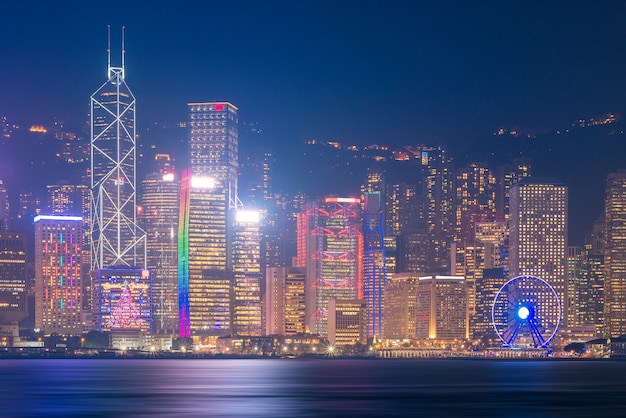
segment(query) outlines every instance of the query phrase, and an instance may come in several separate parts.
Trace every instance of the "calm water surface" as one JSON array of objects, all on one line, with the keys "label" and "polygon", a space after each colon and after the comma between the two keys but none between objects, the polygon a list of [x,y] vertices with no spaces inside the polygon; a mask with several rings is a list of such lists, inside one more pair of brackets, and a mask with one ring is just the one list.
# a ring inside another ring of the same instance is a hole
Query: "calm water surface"
[{"label": "calm water surface", "polygon": [[352,417],[583,417],[626,417],[626,361],[561,361],[415,360],[231,359],[208,360],[58,359],[24,359],[20,360],[0,360],[0,417]]}]

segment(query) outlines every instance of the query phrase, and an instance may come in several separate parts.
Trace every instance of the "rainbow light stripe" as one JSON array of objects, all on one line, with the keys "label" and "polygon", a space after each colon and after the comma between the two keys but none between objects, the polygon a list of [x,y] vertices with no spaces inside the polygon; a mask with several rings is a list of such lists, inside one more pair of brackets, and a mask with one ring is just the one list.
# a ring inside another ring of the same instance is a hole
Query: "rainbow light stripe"
[{"label": "rainbow light stripe", "polygon": [[181,184],[178,236],[178,276],[179,298],[179,336],[182,338],[190,338],[189,292],[189,215],[192,173],[192,168],[182,171]]}]

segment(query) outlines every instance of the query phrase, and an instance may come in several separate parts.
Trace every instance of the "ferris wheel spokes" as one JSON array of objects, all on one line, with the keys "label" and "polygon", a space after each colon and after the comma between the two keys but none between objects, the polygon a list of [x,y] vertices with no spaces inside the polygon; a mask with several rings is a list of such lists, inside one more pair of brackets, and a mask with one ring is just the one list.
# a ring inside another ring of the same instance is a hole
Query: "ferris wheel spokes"
[{"label": "ferris wheel spokes", "polygon": [[546,348],[555,336],[560,322],[561,308],[558,296],[553,288],[545,281],[533,276],[520,276],[510,280],[500,289],[495,298],[492,313],[492,322],[497,334],[505,347],[521,347]]}]

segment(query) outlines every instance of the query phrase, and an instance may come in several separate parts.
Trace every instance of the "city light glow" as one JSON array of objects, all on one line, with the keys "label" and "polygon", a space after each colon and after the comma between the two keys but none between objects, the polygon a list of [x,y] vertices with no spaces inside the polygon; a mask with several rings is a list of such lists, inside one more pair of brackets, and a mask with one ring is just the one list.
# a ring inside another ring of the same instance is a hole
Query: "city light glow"
[{"label": "city light glow", "polygon": [[82,217],[78,216],[73,216],[53,215],[39,215],[34,217],[34,223],[44,220],[66,221],[82,221],[83,219]]},{"label": "city light glow", "polygon": [[211,177],[192,176],[191,183],[192,188],[196,188],[213,189],[215,186],[215,179]]},{"label": "city light glow", "polygon": [[247,210],[238,210],[236,213],[236,221],[238,222],[249,223],[258,223],[260,220],[260,213],[259,211]]}]

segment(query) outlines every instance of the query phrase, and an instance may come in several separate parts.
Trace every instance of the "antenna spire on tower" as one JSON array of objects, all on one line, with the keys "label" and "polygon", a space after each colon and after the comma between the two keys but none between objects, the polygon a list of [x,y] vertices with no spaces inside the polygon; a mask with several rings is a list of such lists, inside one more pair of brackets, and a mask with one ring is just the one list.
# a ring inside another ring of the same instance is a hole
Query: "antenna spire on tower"
[{"label": "antenna spire on tower", "polygon": [[111,78],[114,73],[117,73],[122,79],[124,78],[125,66],[125,26],[122,26],[121,43],[121,66],[111,66],[111,26],[107,24],[107,68],[108,74],[107,78]]},{"label": "antenna spire on tower", "polygon": [[110,25],[107,25],[107,41],[108,39],[107,48],[107,78],[110,78],[111,74],[111,59],[110,46],[111,42]]},{"label": "antenna spire on tower", "polygon": [[122,62],[121,66],[122,70],[122,75],[124,78],[124,72],[125,64],[124,66],[125,58],[125,26],[122,26],[122,36],[121,40],[122,58]]}]

